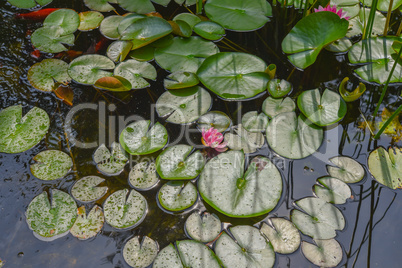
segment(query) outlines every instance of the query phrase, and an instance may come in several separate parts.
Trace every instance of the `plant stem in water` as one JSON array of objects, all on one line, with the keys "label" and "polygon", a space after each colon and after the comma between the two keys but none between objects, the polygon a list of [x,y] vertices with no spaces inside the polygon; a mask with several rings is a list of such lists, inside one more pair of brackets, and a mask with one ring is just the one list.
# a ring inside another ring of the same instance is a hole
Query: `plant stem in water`
[{"label": "plant stem in water", "polygon": [[378,0],[373,0],[369,16],[367,23],[367,27],[365,27],[363,35],[363,39],[366,39],[371,36],[372,31],[375,17],[375,13],[377,9]]},{"label": "plant stem in water", "polygon": [[386,36],[387,36],[388,29],[391,16],[392,10],[393,0],[390,0],[388,11],[387,15],[386,22],[384,29],[384,31],[383,35]]}]

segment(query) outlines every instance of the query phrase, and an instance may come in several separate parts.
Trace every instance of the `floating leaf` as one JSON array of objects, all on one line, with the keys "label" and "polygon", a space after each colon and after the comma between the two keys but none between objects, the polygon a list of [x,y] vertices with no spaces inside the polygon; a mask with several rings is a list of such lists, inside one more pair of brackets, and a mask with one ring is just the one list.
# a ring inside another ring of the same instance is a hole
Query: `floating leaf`
[{"label": "floating leaf", "polygon": [[198,23],[193,27],[194,32],[200,36],[208,40],[212,40],[214,41],[219,40],[224,37],[225,33],[225,29],[220,25],[212,21],[202,21]]},{"label": "floating leaf", "polygon": [[343,230],[345,225],[345,221],[344,217],[338,208],[323,200],[318,198],[311,197],[307,197],[302,199],[295,202],[297,206],[306,213],[301,212],[300,210],[294,209],[291,212],[291,220],[302,233],[311,237],[315,239],[328,239],[332,238],[336,236],[336,230]]},{"label": "floating leaf", "polygon": [[198,198],[198,194],[196,188],[191,182],[171,181],[161,187],[158,193],[158,199],[161,206],[167,210],[175,212],[182,211],[194,205]]},{"label": "floating leaf", "polygon": [[347,16],[351,18],[352,18],[358,15],[359,14],[360,6],[359,0],[330,0],[330,6],[332,6],[336,5],[338,9],[339,8],[342,8],[342,10],[347,12]]},{"label": "floating leaf", "polygon": [[[361,35],[367,26],[368,22],[368,17],[369,19],[371,9],[362,7],[358,13],[360,15],[355,17],[349,21],[350,27],[346,35],[347,38],[353,37],[359,35]],[[383,34],[386,22],[386,17],[380,12],[376,11],[374,14],[374,19],[372,31],[371,35],[367,36],[371,36],[382,35]]]},{"label": "floating leaf", "polygon": [[131,84],[133,89],[137,89],[149,87],[151,85],[144,78],[150,79],[152,80],[156,80],[157,74],[156,70],[154,66],[147,62],[142,62],[132,59],[120,63],[116,67],[114,71],[114,75],[123,77],[128,80]]},{"label": "floating leaf", "polygon": [[19,153],[30,149],[40,142],[47,132],[50,124],[49,116],[45,111],[37,107],[32,108],[29,112],[22,117],[22,105],[14,105],[16,106],[11,106],[0,111],[0,152],[9,153]]},{"label": "floating leaf", "polygon": [[315,12],[301,19],[294,27],[284,39],[282,43],[282,50],[288,54],[293,54],[288,56],[289,60],[298,68],[304,69],[313,64],[321,50],[327,45],[345,36],[347,32],[349,24],[347,20],[340,18],[337,14],[330,12]]},{"label": "floating leaf", "polygon": [[120,35],[124,32],[127,28],[138,20],[147,17],[144,15],[133,13],[127,13],[119,23],[117,28]]},{"label": "floating leaf", "polygon": [[131,51],[129,54],[130,57],[138,61],[150,61],[154,59],[154,55],[155,47],[151,46],[152,45],[148,45]]},{"label": "floating leaf", "polygon": [[79,13],[80,23],[78,29],[78,30],[83,31],[89,31],[98,28],[104,17],[100,12],[92,11],[85,11],[87,12],[83,12]]},{"label": "floating leaf", "polygon": [[73,197],[77,200],[81,202],[90,202],[95,201],[101,198],[107,193],[108,189],[106,186],[102,187],[97,186],[106,180],[97,176],[87,176],[77,181],[73,186],[71,190],[71,193]]},{"label": "floating leaf", "polygon": [[102,12],[108,12],[114,10],[114,7],[108,3],[115,3],[115,1],[113,0],[84,0],[84,4],[90,9]]},{"label": "floating leaf", "polygon": [[179,255],[174,245],[170,244],[164,248],[160,251],[155,259],[153,264],[152,267],[155,268],[168,268],[172,267],[179,268],[184,268]]},{"label": "floating leaf", "polygon": [[100,89],[117,92],[127,91],[131,90],[131,84],[126,78],[118,76],[115,76],[111,77],[106,77],[100,78],[95,82],[94,87]]},{"label": "floating leaf", "polygon": [[109,58],[115,62],[123,62],[126,57],[131,50],[132,46],[132,43],[128,41],[115,41],[111,44],[110,44],[108,48],[106,53]]},{"label": "floating leaf", "polygon": [[156,171],[156,167],[154,162],[149,163],[145,161],[144,161],[136,164],[131,170],[129,174],[129,182],[131,186],[137,190],[144,190],[142,191],[148,190],[155,186],[159,181]]},{"label": "floating leaf", "polygon": [[210,95],[206,90],[199,86],[188,88],[184,91],[167,91],[162,94],[158,99],[156,103],[156,108],[157,112],[160,117],[166,117],[166,121],[172,123],[179,124],[190,123],[196,120],[202,115],[206,113],[211,107],[212,99]]},{"label": "floating leaf", "polygon": [[39,179],[48,181],[49,180],[54,180],[62,178],[66,175],[73,165],[71,157],[67,154],[61,151],[55,150],[47,150],[39,153],[32,159],[36,162],[29,167],[33,175]]},{"label": "floating leaf", "polygon": [[216,129],[220,132],[224,131],[230,126],[232,122],[230,118],[224,113],[220,111],[211,111],[207,113],[206,113],[199,118],[197,122],[197,126],[199,130],[205,129],[206,130],[210,129],[212,127]]},{"label": "floating leaf", "polygon": [[139,225],[144,219],[147,213],[147,201],[141,194],[134,190],[122,189],[124,190],[119,190],[110,195],[105,201],[103,206],[106,222],[112,226],[119,229],[128,228],[132,228]]},{"label": "floating leaf", "polygon": [[[36,0],[7,0],[10,4],[16,7],[24,9],[30,9],[35,7],[42,2],[44,2],[43,5],[50,3],[53,0],[34,1]],[[1,261],[0,263],[1,265]]]},{"label": "floating leaf", "polygon": [[156,169],[159,175],[162,179],[173,180],[186,180],[193,179],[199,175],[205,164],[205,159],[200,151],[195,152],[190,155],[193,150],[193,147],[188,145],[182,145],[178,144],[168,148],[159,155],[156,160]]},{"label": "floating leaf", "polygon": [[78,13],[71,9],[58,9],[51,13],[47,16],[43,23],[44,28],[59,27],[59,34],[62,35],[66,35],[74,33],[77,30],[80,23],[80,19]]},{"label": "floating leaf", "polygon": [[382,147],[380,147],[370,153],[368,160],[368,165],[370,172],[373,176],[379,183],[388,187],[392,189],[398,189],[402,188],[402,149],[395,147],[389,147],[388,152]]},{"label": "floating leaf", "polygon": [[282,113],[294,112],[296,107],[295,103],[291,98],[287,97],[283,99],[275,99],[271,97],[269,97],[263,102],[262,107],[262,111],[268,116],[272,118]]},{"label": "floating leaf", "polygon": [[264,61],[256,56],[249,54],[237,52],[222,52],[209,57],[204,61],[198,70],[197,74],[200,80],[206,87],[219,96],[225,99],[234,100],[241,100],[253,97],[265,90],[270,76],[264,72],[267,67]]},{"label": "floating leaf", "polygon": [[123,16],[115,15],[111,15],[113,16],[109,16],[102,20],[99,30],[103,36],[104,36],[109,39],[115,40],[120,38],[120,34],[118,30],[118,27],[120,23],[124,18]]},{"label": "floating leaf", "polygon": [[275,262],[275,254],[271,246],[262,235],[257,228],[245,225],[238,225],[240,226],[231,227],[230,231],[235,240],[233,240],[225,231],[218,239],[215,246],[215,251],[217,256],[225,267],[264,267],[268,268],[273,266]]},{"label": "floating leaf", "polygon": [[242,120],[242,124],[247,131],[252,132],[260,132],[265,131],[269,121],[269,118],[263,113],[258,114],[258,112],[256,111],[251,111],[243,115]]},{"label": "floating leaf", "polygon": [[349,157],[339,156],[329,159],[336,167],[331,166],[327,165],[327,171],[330,175],[330,176],[338,179],[346,183],[357,183],[363,179],[365,173],[364,169],[360,163]]},{"label": "floating leaf", "polygon": [[359,83],[359,86],[352,92],[351,92],[346,89],[346,84],[349,80],[348,76],[347,78],[346,76],[342,81],[339,87],[339,92],[343,99],[347,102],[352,102],[360,98],[361,95],[365,92],[366,88],[366,87],[363,83]]},{"label": "floating leaf", "polygon": [[154,260],[158,253],[158,246],[157,242],[146,236],[144,236],[140,244],[139,240],[139,236],[136,236],[127,241],[123,249],[123,255],[124,259],[131,267],[140,268],[145,268],[150,266]]},{"label": "floating leaf", "polygon": [[168,134],[165,127],[158,122],[157,122],[150,128],[151,120],[141,120],[130,124],[121,132],[120,137],[120,144],[126,151],[132,155],[142,155],[149,154],[155,152],[159,150],[165,146],[168,140]]},{"label": "floating leaf", "polygon": [[144,14],[149,13],[155,11],[155,9],[153,5],[150,0],[138,0],[134,1],[130,0],[118,0],[119,5],[126,10],[130,12],[136,12],[134,13]]},{"label": "floating leaf", "polygon": [[62,35],[63,30],[59,27],[42,27],[34,31],[31,37],[31,41],[34,47],[41,51],[49,53],[57,53],[68,50],[65,45],[74,45],[75,38],[73,34]]},{"label": "floating leaf", "polygon": [[282,254],[290,254],[296,251],[299,247],[301,239],[300,234],[297,228],[293,224],[293,223],[283,218],[270,218],[270,223],[271,221],[272,226],[267,224],[263,221],[260,231],[268,240],[272,245],[275,252]]},{"label": "floating leaf", "polygon": [[321,199],[333,204],[344,204],[348,198],[350,198],[352,195],[350,187],[347,184],[336,178],[328,177],[318,178],[317,180],[319,184],[314,185],[313,189],[316,196]]},{"label": "floating leaf", "polygon": [[172,28],[172,32],[175,36],[176,35],[183,37],[189,37],[193,34],[191,26],[187,24],[187,22],[179,20],[175,20],[177,21],[168,21]]},{"label": "floating leaf", "polygon": [[85,55],[79,57],[75,59],[69,64],[68,70],[69,76],[77,82],[86,85],[90,85],[94,84],[99,79],[105,77],[112,76],[112,73],[107,70],[113,70],[115,67],[113,61],[106,57],[101,55]]},{"label": "floating leaf", "polygon": [[327,126],[335,123],[339,121],[346,115],[347,109],[346,104],[339,94],[336,93],[327,89],[323,92],[322,97],[318,89],[304,91],[300,94],[297,101],[298,106],[302,113],[311,121],[315,124],[319,126]]},{"label": "floating leaf", "polygon": [[34,198],[29,205],[26,212],[26,219],[29,227],[37,234],[42,237],[57,237],[58,235],[62,235],[69,231],[76,219],[76,214],[77,206],[73,198],[66,193],[52,188],[51,193],[51,202],[50,204],[47,192],[43,192]]},{"label": "floating leaf", "polygon": [[183,21],[187,23],[191,28],[192,30],[196,24],[202,21],[201,20],[198,16],[197,16],[193,14],[189,13],[181,13],[177,15],[173,18],[173,21]]},{"label": "floating leaf", "polygon": [[177,241],[176,244],[182,263],[186,267],[194,267],[194,268],[198,267],[219,268],[221,267],[214,253],[210,248],[203,244],[192,240],[185,240],[181,241]]},{"label": "floating leaf", "polygon": [[[396,115],[393,120],[391,120],[382,133],[391,136],[393,142],[397,142],[401,140],[402,138],[402,126],[400,122],[400,115]],[[376,129],[381,129],[387,121],[392,115],[392,113],[386,108],[384,108],[381,114],[381,120],[378,122],[376,122],[375,127],[379,127]]]},{"label": "floating leaf", "polygon": [[309,261],[318,266],[323,267],[336,267],[340,263],[342,259],[343,253],[342,249],[339,243],[334,239],[323,240],[315,239],[314,241],[316,245],[303,241],[301,246],[303,254]]},{"label": "floating leaf", "polygon": [[323,130],[316,126],[303,116],[297,117],[293,111],[289,113],[282,113],[274,117],[269,124],[266,131],[266,135],[269,146],[277,153],[282,156],[292,159],[299,159],[304,158],[314,153],[320,146],[323,140]]},{"label": "floating leaf", "polygon": [[198,188],[203,200],[211,206],[220,212],[231,217],[241,218],[245,218],[257,216],[265,214],[272,210],[278,202],[282,191],[282,180],[281,175],[275,165],[268,159],[264,157],[258,156],[252,159],[246,172],[244,170],[244,162],[245,156],[243,152],[232,150],[221,154],[211,159],[205,166],[198,181]]},{"label": "floating leaf", "polygon": [[190,87],[195,86],[199,83],[198,77],[193,73],[187,72],[177,72],[175,73],[169,74],[165,80],[164,78],[164,87],[167,89],[177,89],[186,88]]},{"label": "floating leaf", "polygon": [[274,98],[280,98],[286,95],[291,91],[292,87],[291,83],[283,79],[281,80],[277,79],[273,79],[268,82],[267,87],[269,94]]},{"label": "floating leaf", "polygon": [[87,217],[85,206],[81,206],[78,210],[78,215],[76,220],[73,226],[71,227],[70,232],[73,236],[78,238],[81,240],[85,240],[96,236],[98,232],[102,229],[104,222],[104,215],[102,210],[99,206],[95,205],[91,210]]},{"label": "floating leaf", "polygon": [[[390,4],[390,0],[378,0],[377,9],[384,12],[387,12]],[[396,9],[402,4],[402,0],[394,0],[393,3],[391,11],[392,9],[392,11]],[[361,3],[369,7],[371,7],[372,4],[372,0],[360,0]]]},{"label": "floating leaf", "polygon": [[224,134],[224,139],[228,147],[234,150],[242,150],[246,153],[252,153],[263,146],[265,142],[264,135],[260,132],[250,132],[245,129],[240,123],[239,125],[232,127],[233,132],[228,132]]},{"label": "floating leaf", "polygon": [[60,85],[59,87],[58,87],[53,91],[58,98],[68,105],[71,106],[73,105],[74,94],[73,89],[69,86]]},{"label": "floating leaf", "polygon": [[27,78],[31,85],[35,88],[42,91],[46,91],[50,92],[55,89],[55,82],[65,83],[69,83],[71,79],[67,72],[68,64],[62,60],[56,59],[44,59],[44,60],[31,66],[28,72]]},{"label": "floating leaf", "polygon": [[193,239],[197,241],[205,243],[213,241],[220,234],[222,226],[220,219],[214,214],[209,214],[211,213],[205,212],[201,215],[197,212],[193,212],[187,219],[185,225],[185,229],[187,234]]},{"label": "floating leaf", "polygon": [[340,53],[348,51],[353,44],[348,38],[344,37],[333,42],[324,48],[327,49],[329,51],[337,53]]},{"label": "floating leaf", "polygon": [[106,175],[113,176],[120,174],[123,171],[128,159],[125,155],[119,143],[113,142],[111,146],[111,153],[109,149],[103,144],[100,145],[95,152],[93,157],[97,167],[99,171]]}]

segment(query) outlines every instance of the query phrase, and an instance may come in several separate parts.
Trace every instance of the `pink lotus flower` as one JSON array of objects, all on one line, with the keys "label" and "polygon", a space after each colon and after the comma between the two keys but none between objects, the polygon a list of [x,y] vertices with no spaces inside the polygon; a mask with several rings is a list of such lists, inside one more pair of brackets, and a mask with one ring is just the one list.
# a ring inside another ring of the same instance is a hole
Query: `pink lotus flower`
[{"label": "pink lotus flower", "polygon": [[349,20],[350,18],[349,16],[345,16],[347,15],[347,11],[343,11],[341,7],[338,11],[336,5],[332,6],[332,8],[329,4],[328,6],[324,8],[321,6],[320,5],[318,9],[314,9],[315,12],[327,11],[332,12],[336,14],[342,19],[344,19]]},{"label": "pink lotus flower", "polygon": [[223,152],[227,150],[226,146],[228,142],[222,142],[223,140],[223,134],[221,133],[216,129],[212,127],[208,130],[202,129],[202,138],[201,140],[203,144],[204,145],[208,147],[214,148],[215,150],[219,152]]}]

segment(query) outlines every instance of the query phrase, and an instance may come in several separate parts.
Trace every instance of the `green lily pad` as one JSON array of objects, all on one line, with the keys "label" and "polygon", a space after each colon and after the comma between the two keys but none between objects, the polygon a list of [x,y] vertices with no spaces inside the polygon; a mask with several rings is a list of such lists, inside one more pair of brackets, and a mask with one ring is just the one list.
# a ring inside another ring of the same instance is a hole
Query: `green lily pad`
[{"label": "green lily pad", "polygon": [[230,231],[235,240],[234,240],[225,232],[220,236],[215,245],[215,251],[217,256],[225,267],[241,268],[244,267],[264,267],[268,268],[273,266],[275,262],[275,254],[270,243],[266,241],[266,240],[256,227],[244,225],[238,225],[240,226],[231,227]]},{"label": "green lily pad", "polygon": [[108,12],[114,10],[115,8],[111,5],[108,3],[114,3],[117,1],[111,0],[84,0],[84,4],[90,9],[102,12]]},{"label": "green lily pad", "polygon": [[197,188],[191,182],[177,181],[170,181],[161,187],[158,193],[158,199],[161,206],[166,210],[175,212],[182,211],[194,205],[198,198]]},{"label": "green lily pad", "polygon": [[141,223],[144,219],[147,213],[148,207],[146,199],[139,193],[134,190],[122,189],[124,190],[119,190],[110,195],[105,201],[103,206],[106,222],[112,226],[119,229],[129,228],[133,228]]},{"label": "green lily pad", "polygon": [[[363,79],[367,81],[383,84],[387,81],[397,56],[392,48],[393,41],[399,40],[393,37],[382,38],[378,37],[360,41],[353,46],[348,53],[349,61],[352,63],[366,63],[368,64],[355,69],[355,72]],[[396,67],[391,77],[390,83],[402,82],[402,60],[398,60]]]},{"label": "green lily pad", "polygon": [[335,123],[341,120],[345,116],[347,111],[347,107],[345,102],[338,93],[332,91],[327,89],[323,92],[322,97],[318,89],[303,91],[299,96],[297,102],[299,108],[304,115],[311,121],[315,124],[319,126],[327,126]]},{"label": "green lily pad", "polygon": [[198,212],[193,212],[187,219],[185,225],[185,229],[187,234],[193,239],[199,242],[205,243],[213,241],[220,233],[222,228],[222,224],[219,218],[215,214],[211,214],[205,211],[201,216]]},{"label": "green lily pad", "polygon": [[33,33],[31,37],[31,41],[34,47],[41,51],[49,53],[58,53],[63,51],[67,51],[69,49],[64,45],[73,45],[75,40],[75,35],[71,34],[62,35],[63,29],[57,26],[55,27],[42,27],[38,29]]},{"label": "green lily pad", "polygon": [[125,17],[117,15],[113,15],[107,17],[103,19],[100,25],[99,31],[100,31],[102,35],[109,39],[115,40],[120,38],[120,34],[118,30],[118,27],[120,23],[124,18]]},{"label": "green lily pad", "polygon": [[318,266],[323,267],[336,267],[341,261],[343,256],[343,252],[342,248],[338,242],[334,239],[323,240],[315,239],[314,241],[316,245],[303,241],[301,246],[303,254],[309,261]]},{"label": "green lily pad", "polygon": [[264,0],[208,0],[204,7],[205,12],[209,19],[218,23],[228,29],[238,31],[252,31],[262,27],[266,22],[270,21],[268,17],[272,15],[272,9],[270,4]]},{"label": "green lily pad", "polygon": [[327,171],[330,175],[330,176],[338,179],[346,183],[356,183],[360,181],[364,178],[365,172],[363,167],[360,163],[349,157],[339,156],[329,159],[336,167],[327,165]]},{"label": "green lily pad", "polygon": [[198,70],[197,74],[200,80],[206,87],[219,96],[225,99],[234,100],[241,100],[253,97],[265,90],[269,79],[269,75],[264,72],[267,67],[265,62],[256,56],[249,54],[237,52],[222,52],[209,57],[204,61]]},{"label": "green lily pad", "polygon": [[288,54],[293,54],[288,56],[289,60],[298,68],[304,69],[313,64],[321,50],[327,45],[345,36],[347,32],[349,25],[348,21],[340,18],[337,14],[330,12],[315,12],[301,19],[294,27],[284,39],[282,43],[282,50]]},{"label": "green lily pad", "polygon": [[262,110],[265,114],[271,118],[272,118],[282,113],[294,112],[296,107],[295,103],[291,98],[287,97],[283,99],[275,99],[271,97],[267,97],[269,98],[265,99],[262,105]]},{"label": "green lily pad", "polygon": [[204,38],[208,40],[212,40],[214,41],[219,40],[224,37],[225,33],[225,29],[220,25],[212,21],[202,21],[194,25],[193,29],[195,33]]},{"label": "green lily pad", "polygon": [[[387,12],[390,4],[390,0],[378,0],[377,9],[384,12]],[[394,0],[393,3],[391,11],[392,9],[392,11],[396,9],[402,4],[402,0]],[[364,3],[365,6],[371,7],[372,3],[372,0],[365,0]],[[360,0],[361,3],[363,3],[363,0]]]},{"label": "green lily pad", "polygon": [[101,25],[100,24],[104,18],[103,14],[99,12],[95,11],[85,11],[87,12],[83,12],[79,13],[80,23],[78,29],[78,30],[83,31],[89,31],[97,28]]},{"label": "green lily pad", "polygon": [[[349,21],[350,27],[346,35],[346,37],[353,37],[362,34],[365,28],[365,25],[367,25],[370,12],[370,8],[364,8],[362,7],[358,13],[360,15],[355,17]],[[376,11],[374,14],[374,19],[372,31],[371,36],[383,35],[384,28],[386,23],[386,17],[380,12]]]},{"label": "green lily pad", "polygon": [[164,248],[160,251],[155,259],[152,267],[155,268],[169,268],[173,267],[178,268],[184,268],[179,255],[174,245],[170,244]]},{"label": "green lily pad", "polygon": [[271,225],[269,225],[264,222],[262,224],[260,231],[268,240],[272,245],[275,252],[282,254],[290,254],[294,252],[299,248],[301,240],[300,234],[297,228],[290,221],[283,218],[269,218]]},{"label": "green lily pad", "polygon": [[265,142],[264,135],[260,132],[250,132],[245,129],[240,123],[239,125],[232,127],[232,132],[228,132],[224,134],[224,139],[228,147],[234,150],[243,150],[244,153],[252,153],[263,146]]},{"label": "green lily pad", "polygon": [[216,256],[212,250],[204,244],[197,242],[193,240],[184,240],[182,241],[177,241],[176,244],[182,263],[184,267],[201,268],[205,267],[212,268],[219,268],[221,267]]},{"label": "green lily pad", "polygon": [[155,50],[155,60],[162,68],[167,70],[171,72],[176,72],[180,71],[191,72],[196,73],[198,69],[201,64],[206,58],[219,52],[218,47],[214,43],[195,36],[187,38],[175,37],[170,45]]},{"label": "green lily pad", "polygon": [[328,177],[318,178],[317,180],[319,184],[314,184],[313,190],[316,196],[321,199],[329,203],[336,204],[344,204],[352,195],[350,187],[344,182],[336,178]]},{"label": "green lily pad", "polygon": [[135,236],[128,241],[124,246],[123,251],[123,255],[124,259],[131,267],[140,268],[145,268],[150,266],[154,260],[158,253],[158,246],[157,242],[150,238],[146,236],[144,236],[140,244],[139,236]]},{"label": "green lily pad", "polygon": [[258,114],[258,112],[256,111],[251,111],[243,115],[242,120],[242,126],[244,126],[244,130],[245,129],[250,132],[260,132],[265,131],[266,128],[269,122],[269,118],[263,113]]},{"label": "green lily pad", "polygon": [[59,27],[60,31],[59,32],[60,35],[66,35],[74,33],[78,28],[80,24],[80,18],[77,12],[71,9],[58,9],[49,14],[46,18],[43,23],[43,28]]},{"label": "green lily pad", "polygon": [[52,188],[51,193],[51,202],[50,204],[47,192],[43,192],[34,198],[29,205],[26,212],[26,219],[29,227],[38,235],[42,237],[55,237],[65,234],[73,225],[76,219],[76,214],[77,206],[73,198],[66,193]]},{"label": "green lily pad", "polygon": [[159,175],[162,179],[173,180],[188,180],[196,178],[202,170],[205,164],[205,159],[200,151],[196,151],[190,155],[193,150],[193,146],[179,144],[168,148],[159,155],[156,160],[156,169]]},{"label": "green lily pad", "polygon": [[342,38],[333,42],[324,48],[327,49],[329,51],[337,53],[340,53],[348,51],[352,46],[353,44],[350,39],[349,39],[345,37],[343,38]]},{"label": "green lily pad", "polygon": [[154,162],[150,162],[144,161],[136,164],[131,170],[129,174],[129,182],[132,187],[137,190],[143,191],[148,190],[155,186],[159,181],[156,170],[156,167]]},{"label": "green lily pad", "polygon": [[[52,2],[54,0],[7,0],[10,4],[16,7],[24,9],[30,9],[36,7],[37,5],[41,5],[43,6],[48,4]],[[1,265],[1,261],[0,263]]]},{"label": "green lily pad", "polygon": [[190,123],[198,119],[202,115],[206,113],[210,108],[212,103],[212,99],[210,95],[206,90],[199,86],[188,88],[184,91],[167,91],[162,94],[158,99],[156,103],[156,111],[160,117],[165,117],[167,122],[178,124]]},{"label": "green lily pad", "polygon": [[172,33],[175,35],[183,37],[189,37],[191,36],[193,32],[191,26],[184,21],[178,20],[174,20],[176,21],[168,21],[172,28]]},{"label": "green lily pad", "polygon": [[291,212],[291,220],[302,233],[316,239],[329,239],[336,236],[336,230],[342,230],[345,226],[345,220],[340,210],[331,204],[319,198],[307,197],[295,202],[298,207],[305,212],[301,212],[300,210],[294,209]]},{"label": "green lily pad", "polygon": [[146,79],[156,80],[157,74],[156,70],[154,66],[147,62],[142,62],[132,59],[120,63],[116,67],[114,71],[114,75],[120,76],[126,78],[131,84],[133,89],[137,89],[149,87],[150,85]]},{"label": "green lily pad", "polygon": [[152,45],[148,45],[131,51],[129,54],[130,57],[138,61],[150,61],[154,59],[154,57],[155,47],[151,46]]},{"label": "green lily pad", "polygon": [[117,63],[118,62],[123,62],[126,57],[131,50],[132,46],[132,43],[128,41],[115,41],[111,44],[110,44],[107,50],[106,55],[112,60]]},{"label": "green lily pad", "polygon": [[402,149],[397,147],[390,147],[388,152],[382,147],[380,147],[370,153],[368,160],[368,165],[370,172],[373,176],[379,183],[388,187],[392,189],[398,189],[402,188]]},{"label": "green lily pad", "polygon": [[197,126],[199,130],[205,129],[206,130],[210,129],[212,127],[216,129],[220,132],[224,131],[230,126],[232,122],[230,118],[224,113],[220,111],[211,111],[207,113],[206,113],[199,118],[197,122]]},{"label": "green lily pad", "polygon": [[28,72],[27,78],[31,85],[38,90],[50,92],[55,88],[55,82],[64,83],[62,84],[69,83],[71,79],[67,72],[68,64],[62,60],[56,59],[44,59],[44,60],[31,66]]},{"label": "green lily pad", "polygon": [[119,76],[107,76],[98,79],[93,86],[96,88],[104,90],[113,91],[115,92],[130,91],[132,87],[131,83],[126,78]]},{"label": "green lily pad", "polygon": [[200,17],[197,16],[193,14],[189,13],[181,13],[177,15],[173,18],[173,21],[183,21],[187,23],[191,28],[192,29],[193,29],[195,25],[201,21]]},{"label": "green lily pad", "polygon": [[97,186],[106,180],[97,176],[87,176],[77,181],[73,186],[71,190],[71,193],[73,197],[77,200],[81,202],[90,202],[95,201],[101,198],[107,193],[108,189],[106,186],[102,187]]},{"label": "green lily pad", "polygon": [[125,155],[119,143],[113,142],[111,146],[111,151],[103,144],[100,145],[95,152],[93,158],[99,171],[104,174],[111,176],[119,175],[124,169],[124,167],[127,163],[128,159]]},{"label": "green lily pad", "polygon": [[78,210],[78,215],[74,224],[71,228],[70,231],[71,234],[81,240],[85,240],[94,237],[99,233],[103,226],[104,222],[104,215],[102,210],[99,206],[95,205],[91,210],[87,217],[85,206],[81,206]]},{"label": "green lily pad", "polygon": [[347,83],[349,80],[348,76],[347,78],[346,76],[342,81],[339,87],[339,92],[343,99],[347,102],[351,102],[355,101],[360,98],[360,97],[366,90],[366,85],[360,82],[356,89],[352,91],[348,91],[346,88]]},{"label": "green lily pad", "polygon": [[16,106],[11,106],[0,111],[0,152],[9,153],[19,153],[28,150],[38,144],[47,133],[50,123],[48,114],[43,110],[37,107],[32,108],[23,118],[22,115],[22,105],[14,105]]},{"label": "green lily pad", "polygon": [[73,165],[72,159],[69,155],[61,151],[55,150],[47,150],[39,153],[32,159],[36,162],[30,166],[30,170],[34,176],[42,180],[54,180],[62,178],[66,175]]},{"label": "green lily pad", "polygon": [[198,188],[203,200],[211,206],[220,212],[231,217],[240,218],[245,218],[257,216],[265,214],[272,210],[278,202],[282,192],[282,180],[281,175],[275,165],[268,159],[264,157],[258,156],[252,159],[246,172],[244,170],[244,162],[245,156],[243,152],[231,150],[227,152],[220,154],[209,161],[205,166],[198,181]]},{"label": "green lily pad", "polygon": [[166,128],[158,122],[151,127],[150,128],[151,120],[141,120],[130,124],[121,132],[120,137],[120,143],[123,148],[132,155],[143,155],[152,153],[158,151],[166,145],[168,138],[168,134]]},{"label": "green lily pad", "polygon": [[164,87],[167,89],[178,89],[191,87],[196,86],[199,82],[198,78],[194,73],[186,72],[176,72],[176,73],[169,74],[165,80],[164,78]]},{"label": "green lily pad", "polygon": [[303,116],[297,117],[293,111],[288,113],[282,113],[274,117],[269,124],[266,131],[266,135],[269,146],[278,154],[287,158],[294,159],[299,159],[304,158],[314,153],[320,147],[323,140],[323,130],[312,123]]},{"label": "green lily pad", "polygon": [[332,6],[336,5],[337,7],[337,9],[342,8],[342,10],[347,12],[347,16],[351,18],[352,18],[358,15],[359,14],[360,6],[359,0],[330,0],[330,6]]},{"label": "green lily pad", "polygon": [[93,85],[98,79],[109,76],[112,76],[112,73],[108,70],[113,70],[115,67],[113,61],[106,57],[101,55],[85,55],[79,57],[75,59],[69,64],[68,70],[69,76],[77,82],[86,85]]},{"label": "green lily pad", "polygon": [[136,22],[138,20],[142,18],[143,18],[147,17],[144,15],[133,13],[127,13],[119,23],[117,28],[120,35],[132,24]]},{"label": "green lily pad", "polygon": [[134,1],[130,0],[118,0],[119,5],[126,10],[130,12],[136,12],[134,13],[144,14],[149,13],[155,11],[155,9],[153,5],[150,0],[138,0]]},{"label": "green lily pad", "polygon": [[281,80],[277,79],[273,79],[268,82],[267,87],[269,94],[274,98],[281,98],[286,95],[292,90],[292,86],[291,83],[283,79]]}]

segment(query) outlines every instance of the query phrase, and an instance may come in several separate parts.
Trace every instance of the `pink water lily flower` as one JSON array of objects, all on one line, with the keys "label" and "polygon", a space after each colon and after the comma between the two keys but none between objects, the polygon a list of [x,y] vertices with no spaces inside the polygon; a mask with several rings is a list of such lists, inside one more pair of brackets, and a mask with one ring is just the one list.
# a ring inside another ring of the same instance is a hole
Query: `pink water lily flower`
[{"label": "pink water lily flower", "polygon": [[201,140],[203,144],[204,145],[208,147],[214,148],[215,150],[219,152],[223,152],[227,150],[226,146],[228,142],[222,142],[223,140],[223,134],[221,133],[216,129],[212,127],[208,130],[202,129],[202,136]]},{"label": "pink water lily flower", "polygon": [[325,8],[321,6],[320,5],[318,9],[314,9],[315,12],[327,11],[332,12],[336,14],[342,19],[344,19],[349,20],[350,18],[349,16],[345,16],[347,15],[347,11],[343,11],[341,7],[338,11],[336,5],[332,6],[332,7],[329,5]]}]

